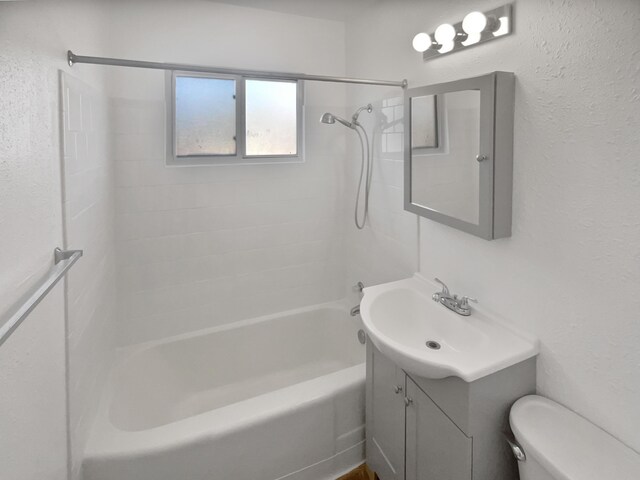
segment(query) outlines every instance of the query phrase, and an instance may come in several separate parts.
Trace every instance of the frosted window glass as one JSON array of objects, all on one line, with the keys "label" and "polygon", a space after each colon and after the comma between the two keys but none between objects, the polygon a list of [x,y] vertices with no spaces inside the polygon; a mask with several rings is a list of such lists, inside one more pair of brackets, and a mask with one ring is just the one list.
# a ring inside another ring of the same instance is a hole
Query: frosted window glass
[{"label": "frosted window glass", "polygon": [[245,84],[246,94],[246,156],[274,155],[297,155],[297,82],[253,80],[246,80]]},{"label": "frosted window glass", "polygon": [[222,155],[236,155],[236,121],[235,80],[197,77],[175,76],[175,104],[176,150],[177,156]]}]

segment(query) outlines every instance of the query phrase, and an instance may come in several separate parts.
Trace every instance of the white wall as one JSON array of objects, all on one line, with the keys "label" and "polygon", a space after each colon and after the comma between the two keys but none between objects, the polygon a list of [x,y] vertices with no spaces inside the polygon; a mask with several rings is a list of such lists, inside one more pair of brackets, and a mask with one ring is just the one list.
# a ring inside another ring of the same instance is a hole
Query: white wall
[{"label": "white wall", "polygon": [[115,347],[116,312],[115,201],[115,171],[111,150],[109,103],[106,96],[67,74],[62,74],[63,144],[63,208],[65,243],[69,248],[83,247],[84,256],[67,275],[68,390],[71,470],[72,478],[78,478],[85,444],[95,415],[102,388]]},{"label": "white wall", "polygon": [[[117,176],[118,293],[120,301],[119,340],[123,345],[226,323],[241,319],[340,298],[344,290],[344,268],[340,214],[345,142],[345,132],[317,122],[323,111],[344,108],[345,89],[338,85],[311,83],[305,84],[305,163],[249,166],[165,167],[164,71],[110,70],[114,113],[114,142]],[[178,4],[169,2],[132,2],[112,8],[110,19],[115,34],[109,56],[245,68],[343,75],[345,50],[343,23],[192,0]]]},{"label": "white wall", "polygon": [[[68,70],[65,60],[66,49],[81,45],[96,52],[100,51],[102,28],[99,8],[82,4],[34,2],[0,3],[0,312],[4,313],[27,290],[46,274],[53,262],[53,248],[65,244],[62,215],[59,69]],[[0,349],[0,433],[0,449],[3,453],[0,465],[0,478],[10,480],[67,479],[67,421],[65,315],[64,281],[58,285]],[[100,87],[104,81],[99,70],[92,67],[73,73]],[[73,269],[82,268],[85,257]],[[89,247],[86,245],[68,244],[72,247]]]},{"label": "white wall", "polygon": [[537,0],[515,4],[516,33],[510,37],[426,63],[411,49],[411,39],[418,31],[433,31],[439,23],[459,21],[468,11],[493,8],[497,3],[477,1],[390,3],[367,11],[347,26],[348,75],[396,78],[406,76],[412,87],[473,76],[496,70],[514,71],[516,76],[513,237],[490,243],[425,219],[420,220],[420,269],[427,277],[439,276],[456,291],[478,297],[484,305],[515,324],[539,336],[542,343],[538,364],[538,388],[541,393],[571,407],[640,452],[640,349],[640,325],[637,320],[640,307],[640,170],[638,166],[640,112],[640,44],[636,38],[640,27],[640,3],[634,0],[598,1],[593,2]]}]

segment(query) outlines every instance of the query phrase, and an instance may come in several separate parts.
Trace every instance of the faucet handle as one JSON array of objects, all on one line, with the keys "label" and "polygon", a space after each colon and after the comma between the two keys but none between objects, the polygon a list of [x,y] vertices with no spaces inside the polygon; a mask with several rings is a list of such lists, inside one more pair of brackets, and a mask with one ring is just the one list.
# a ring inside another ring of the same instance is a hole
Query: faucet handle
[{"label": "faucet handle", "polygon": [[441,285],[442,285],[442,294],[448,295],[450,294],[449,290],[447,286],[444,282],[437,278],[434,278],[435,281]]},{"label": "faucet handle", "polygon": [[478,300],[474,298],[466,296],[462,296],[459,301],[459,303],[460,307],[464,308],[468,308],[469,306],[468,302],[470,301],[474,303],[478,303]]}]

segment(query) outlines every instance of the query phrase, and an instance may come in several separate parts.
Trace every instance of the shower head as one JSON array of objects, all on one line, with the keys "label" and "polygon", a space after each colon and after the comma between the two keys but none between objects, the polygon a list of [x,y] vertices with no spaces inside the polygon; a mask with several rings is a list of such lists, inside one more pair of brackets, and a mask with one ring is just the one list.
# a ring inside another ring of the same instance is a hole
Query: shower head
[{"label": "shower head", "polygon": [[339,117],[329,112],[324,113],[320,118],[320,122],[326,124],[333,124],[337,121],[347,127],[355,130],[357,125],[358,126],[362,127],[360,123],[358,123],[358,118],[361,112],[365,110],[369,113],[371,113],[373,109],[371,103],[359,108],[352,116],[352,121],[350,122]]},{"label": "shower head", "polygon": [[[345,120],[329,112],[325,112],[320,119],[320,123],[327,124],[335,124],[336,121],[353,130],[358,135],[360,142],[362,156],[361,161],[360,175],[358,183],[354,213],[354,218],[355,224],[358,229],[363,229],[368,218],[369,200],[369,194],[371,186],[371,177],[372,154],[373,146],[369,144],[369,138],[365,128],[358,122],[358,118],[361,112],[365,110],[370,114],[373,110],[371,103],[357,109],[352,116],[351,122]],[[364,212],[361,221],[360,216],[360,200],[364,181]]]},{"label": "shower head", "polygon": [[331,113],[327,112],[321,116],[320,122],[326,124],[334,124],[335,122],[335,117]]},{"label": "shower head", "polygon": [[325,112],[321,117],[320,122],[326,124],[333,124],[337,121],[342,124],[349,128],[353,129],[355,128],[353,124],[343,119],[328,112]]}]

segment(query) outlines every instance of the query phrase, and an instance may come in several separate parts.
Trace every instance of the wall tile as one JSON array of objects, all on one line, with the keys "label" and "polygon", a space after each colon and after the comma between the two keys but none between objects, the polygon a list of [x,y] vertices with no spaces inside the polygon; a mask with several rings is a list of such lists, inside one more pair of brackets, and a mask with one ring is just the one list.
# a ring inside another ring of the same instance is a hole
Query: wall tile
[{"label": "wall tile", "polygon": [[[307,109],[307,116],[314,121],[307,126],[307,137],[315,139],[307,144],[304,164],[288,164],[197,167],[166,167],[164,157],[164,102],[117,99],[111,101],[116,167],[119,323],[119,343],[127,344],[208,327],[245,318],[340,298],[344,289],[344,269],[340,220],[342,212],[339,202],[342,184],[339,180],[344,152],[343,133],[317,124],[318,109]],[[336,156],[328,156],[325,146],[331,138],[337,139]]]},{"label": "wall tile", "polygon": [[78,478],[82,456],[96,410],[100,393],[115,348],[116,308],[115,214],[114,193],[115,176],[108,143],[108,104],[105,98],[71,76],[63,75],[64,133],[63,196],[65,244],[68,248],[83,248],[84,256],[67,275],[66,300],[67,304],[69,426],[71,449],[71,470],[74,478]]}]

